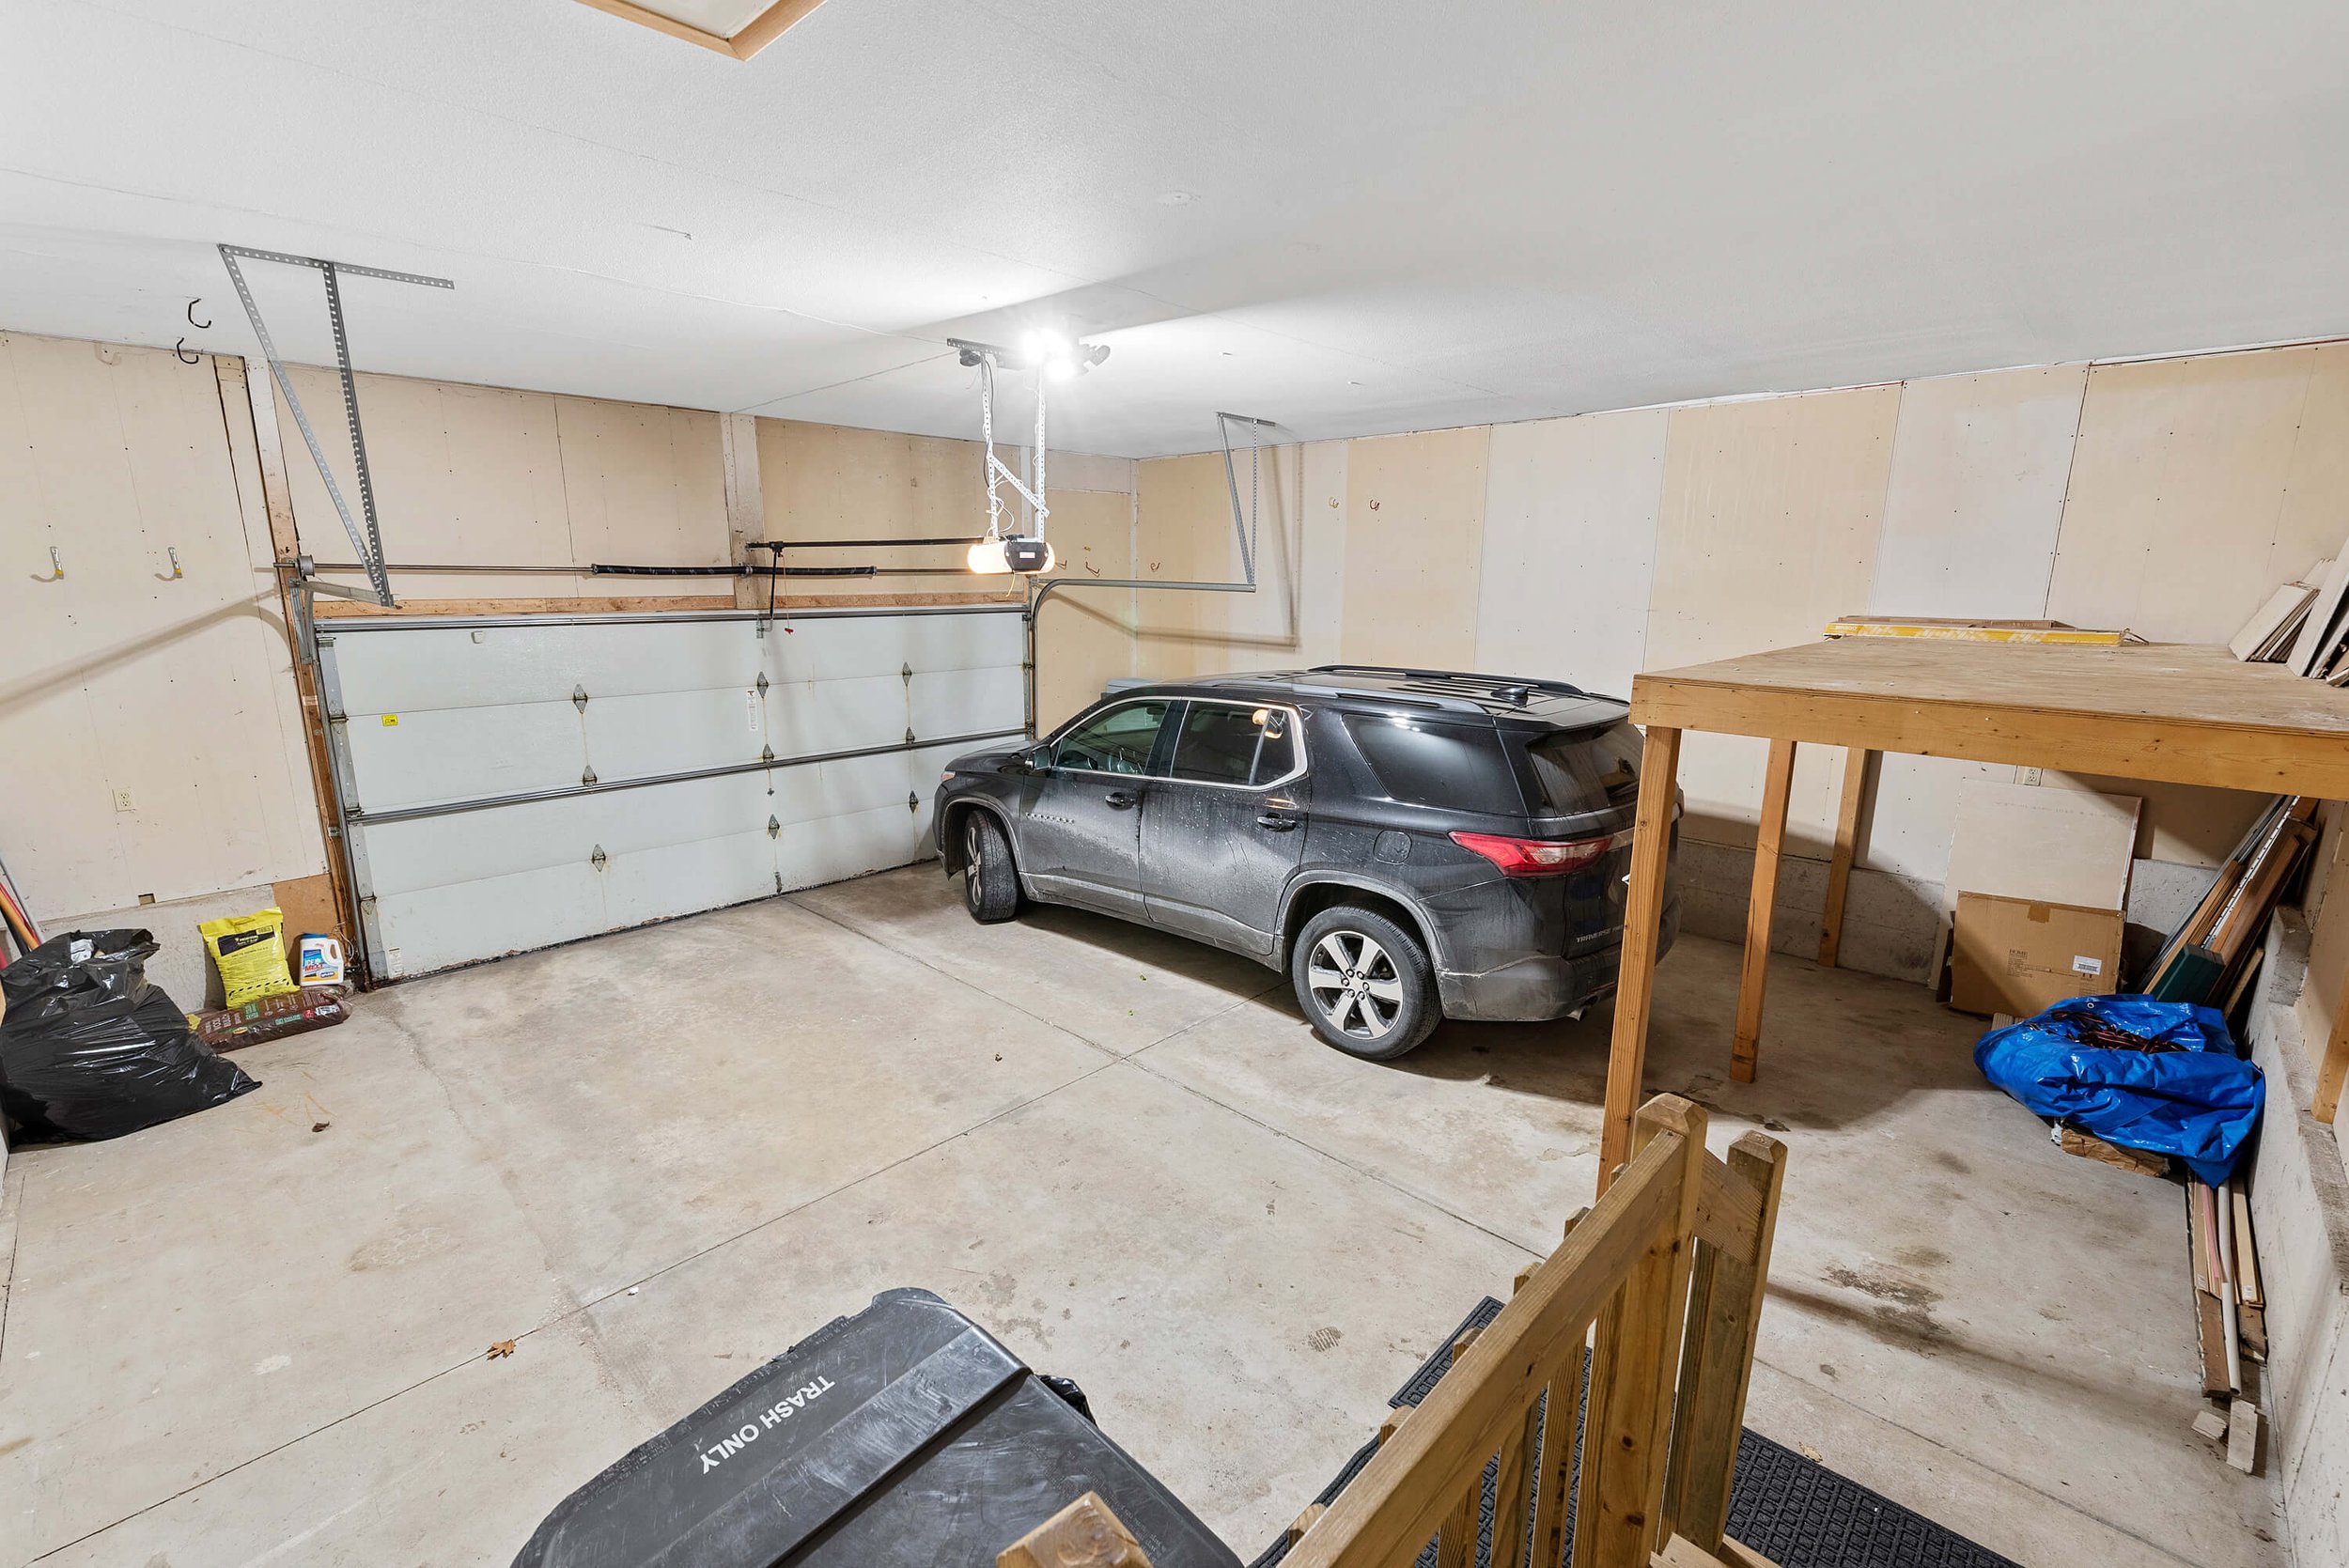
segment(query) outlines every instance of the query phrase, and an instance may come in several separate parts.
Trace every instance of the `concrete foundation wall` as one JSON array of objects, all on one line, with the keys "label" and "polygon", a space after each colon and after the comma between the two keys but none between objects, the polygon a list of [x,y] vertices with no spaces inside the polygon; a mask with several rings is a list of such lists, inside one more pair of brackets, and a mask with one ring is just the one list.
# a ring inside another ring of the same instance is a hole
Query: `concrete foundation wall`
[{"label": "concrete foundation wall", "polygon": [[2332,1568],[2349,1557],[2349,1184],[2335,1130],[2308,1113],[2314,1076],[2296,1005],[2309,971],[2309,930],[2297,912],[2286,909],[2270,930],[2262,992],[2249,1030],[2253,1057],[2266,1074],[2268,1096],[2249,1186],[2270,1350],[2263,1401],[2270,1421],[2265,1460],[2282,1498],[2286,1542],[2295,1568]]}]

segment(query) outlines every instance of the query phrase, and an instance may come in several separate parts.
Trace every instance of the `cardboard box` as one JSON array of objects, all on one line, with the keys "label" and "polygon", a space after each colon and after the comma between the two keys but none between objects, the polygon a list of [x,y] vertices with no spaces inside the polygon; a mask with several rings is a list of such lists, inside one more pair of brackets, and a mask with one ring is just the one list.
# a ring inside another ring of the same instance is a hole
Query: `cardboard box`
[{"label": "cardboard box", "polygon": [[2141,806],[2140,798],[2110,795],[2058,784],[2029,785],[1968,779],[1960,784],[1946,886],[1954,893],[1980,893],[2046,904],[2110,910],[2125,909]]},{"label": "cardboard box", "polygon": [[2125,916],[2123,912],[1964,893],[1958,896],[1952,962],[1952,1006],[1967,1012],[2028,1017],[2071,997],[2111,994],[2121,987],[2119,970]]}]

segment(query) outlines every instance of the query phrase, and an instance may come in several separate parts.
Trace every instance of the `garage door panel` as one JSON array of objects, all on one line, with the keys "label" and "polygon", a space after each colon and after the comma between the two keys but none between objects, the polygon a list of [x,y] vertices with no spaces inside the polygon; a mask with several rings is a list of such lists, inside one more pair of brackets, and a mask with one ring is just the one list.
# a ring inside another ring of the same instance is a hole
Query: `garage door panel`
[{"label": "garage door panel", "polygon": [[771,773],[772,792],[767,799],[767,809],[786,826],[818,822],[886,807],[906,811],[907,789],[901,752],[778,768]]},{"label": "garage door panel", "polygon": [[773,661],[772,677],[784,685],[897,675],[910,660],[907,626],[919,617],[810,615],[777,622],[774,633],[769,640]]},{"label": "garage door panel", "polygon": [[900,865],[928,855],[930,802],[941,767],[971,742],[904,749],[907,729],[952,737],[1019,728],[1024,709],[1019,614],[942,615],[793,616],[762,638],[753,618],[375,629],[334,632],[328,694],[344,719],[346,787],[359,801],[350,835],[375,960],[384,974],[406,975],[555,942]]},{"label": "garage door panel", "polygon": [[374,907],[384,972],[393,977],[407,976],[595,935],[613,927],[604,908],[602,879],[584,862],[437,885],[395,894],[379,894]]},{"label": "garage door panel", "polygon": [[938,852],[934,838],[936,795],[945,768],[970,748],[956,746],[926,748],[904,753],[908,775],[908,792],[916,798],[914,854],[919,859],[935,858]]},{"label": "garage door panel", "polygon": [[918,673],[908,683],[909,724],[918,737],[932,738],[1021,727],[1024,717],[1024,683],[1021,671],[1016,666]]},{"label": "garage door panel", "polygon": [[711,691],[681,691],[654,695],[593,699],[585,706],[586,756],[601,781],[648,777],[758,761],[766,742],[763,703],[755,690],[746,687]]},{"label": "garage door panel", "polygon": [[753,621],[684,621],[680,622],[390,629],[335,633],[334,641],[347,710],[402,711],[414,708],[498,706],[513,702],[566,700],[582,689],[592,698],[751,686],[762,666],[763,649]]},{"label": "garage door panel", "polygon": [[357,802],[364,812],[381,812],[579,785],[588,759],[579,713],[568,702],[351,714],[344,727],[346,743],[360,786]]},{"label": "garage door panel", "polygon": [[613,856],[604,872],[607,913],[614,926],[643,924],[775,894],[776,843],[762,826],[754,830],[653,846]]},{"label": "garage door panel", "polygon": [[815,886],[909,863],[913,860],[911,816],[900,800],[896,805],[785,828],[779,841],[776,864],[786,889]]},{"label": "garage door panel", "polygon": [[973,669],[994,666],[1019,667],[1025,657],[1024,624],[1018,614],[985,613],[930,616],[908,625],[902,644],[904,659],[916,672]]},{"label": "garage door panel", "polygon": [[894,671],[882,675],[833,679],[779,687],[768,692],[767,710],[770,741],[778,757],[818,755],[837,752],[903,744],[908,724],[906,682]]}]

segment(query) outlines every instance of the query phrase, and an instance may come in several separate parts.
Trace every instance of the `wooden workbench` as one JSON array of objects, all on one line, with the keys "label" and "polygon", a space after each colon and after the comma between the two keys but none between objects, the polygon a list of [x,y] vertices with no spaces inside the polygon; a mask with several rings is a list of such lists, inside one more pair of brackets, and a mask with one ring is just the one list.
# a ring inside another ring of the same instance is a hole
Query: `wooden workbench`
[{"label": "wooden workbench", "polygon": [[[1623,958],[1607,1085],[1600,1189],[1628,1156],[1633,1115],[1640,1101],[1680,742],[1688,729],[1760,737],[1771,742],[1749,914],[1731,1072],[1750,1082],[1756,1067],[1777,874],[1797,744],[1826,744],[1848,749],[1822,957],[1831,964],[1867,753],[1894,752],[2279,794],[2349,800],[2349,694],[2275,665],[2240,663],[2223,647],[2145,644],[2108,647],[1848,637],[1636,676],[1630,717],[1646,729]],[[2328,1111],[2349,1072],[2349,998],[2343,999],[2319,1075],[2319,1113]]]}]

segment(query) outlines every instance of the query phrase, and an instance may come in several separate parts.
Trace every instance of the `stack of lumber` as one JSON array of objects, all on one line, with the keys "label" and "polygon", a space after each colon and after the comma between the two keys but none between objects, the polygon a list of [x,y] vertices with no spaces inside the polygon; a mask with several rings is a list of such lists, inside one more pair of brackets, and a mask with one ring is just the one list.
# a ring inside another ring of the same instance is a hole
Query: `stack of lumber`
[{"label": "stack of lumber", "polygon": [[2082,629],[2055,620],[2005,620],[1850,614],[1829,621],[1822,634],[1828,638],[1856,637],[1888,637],[1950,641],[2046,644],[2079,646],[2115,646],[2145,641],[2126,629]]},{"label": "stack of lumber", "polygon": [[2281,585],[2231,641],[2230,647],[2239,660],[2285,663],[2297,673],[2337,686],[2349,686],[2349,545],[2333,560],[2320,561],[2295,581]]},{"label": "stack of lumber", "polygon": [[2274,909],[2320,834],[2313,819],[2318,802],[2309,797],[2278,797],[2222,866],[2212,887],[2183,925],[2174,931],[2139,988],[2161,1000],[2200,1003],[2217,1007],[2232,1017],[2248,995],[2263,954],[2263,935]]},{"label": "stack of lumber", "polygon": [[2268,1358],[2261,1281],[2247,1194],[2233,1178],[2215,1188],[2189,1178],[2186,1189],[2197,1325],[2206,1406],[2195,1416],[2195,1428],[2209,1439],[2226,1438],[2228,1464],[2249,1474],[2257,1464],[2260,1420],[2257,1371]]}]

